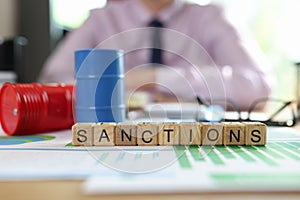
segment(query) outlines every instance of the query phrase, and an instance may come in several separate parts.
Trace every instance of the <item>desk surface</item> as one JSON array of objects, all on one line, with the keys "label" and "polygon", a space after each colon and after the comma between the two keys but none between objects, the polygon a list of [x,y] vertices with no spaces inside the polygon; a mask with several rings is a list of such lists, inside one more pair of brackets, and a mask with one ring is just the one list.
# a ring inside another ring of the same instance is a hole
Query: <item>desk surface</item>
[{"label": "desk surface", "polygon": [[231,200],[250,199],[279,200],[285,199],[294,200],[300,200],[300,192],[296,192],[280,193],[276,192],[268,193],[243,193],[239,192],[233,193],[215,193],[181,194],[169,194],[127,195],[85,195],[80,193],[80,187],[83,181],[26,181],[18,182],[0,182],[0,191],[1,197],[6,197],[3,199],[20,199],[41,200],[39,199],[48,200],[64,200],[68,199],[73,200],[82,199],[86,200],[101,199],[114,199],[118,200],[123,199],[128,199],[132,200],[137,199],[145,199],[143,200],[152,199],[170,199],[174,200],[179,199],[226,199]]},{"label": "desk surface", "polygon": [[[232,200],[239,199],[270,199],[274,200],[279,199],[300,199],[300,190],[296,192],[211,192],[197,193],[175,194],[148,194],[106,195],[85,195],[82,191],[82,187],[84,180],[76,179],[78,180],[63,180],[41,181],[0,181],[0,196],[6,199],[32,199],[30,200],[39,199],[59,199],[97,199],[101,198],[106,199],[151,199],[155,198],[164,199],[199,199],[203,198],[208,199],[228,199]],[[300,124],[294,128],[300,131]]]}]

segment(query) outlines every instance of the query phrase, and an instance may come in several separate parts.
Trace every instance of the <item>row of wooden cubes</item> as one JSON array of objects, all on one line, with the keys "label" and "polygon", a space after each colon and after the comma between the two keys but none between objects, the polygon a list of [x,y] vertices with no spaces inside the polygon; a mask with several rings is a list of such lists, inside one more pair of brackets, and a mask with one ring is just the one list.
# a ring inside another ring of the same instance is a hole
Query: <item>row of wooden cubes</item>
[{"label": "row of wooden cubes", "polygon": [[175,145],[266,145],[266,125],[258,122],[225,122],[219,123],[197,122],[184,122],[180,123],[170,122],[159,123],[151,122],[132,123],[126,122],[120,123],[76,123],[72,128],[72,144],[76,146],[110,146],[114,145],[121,146],[138,146]]}]

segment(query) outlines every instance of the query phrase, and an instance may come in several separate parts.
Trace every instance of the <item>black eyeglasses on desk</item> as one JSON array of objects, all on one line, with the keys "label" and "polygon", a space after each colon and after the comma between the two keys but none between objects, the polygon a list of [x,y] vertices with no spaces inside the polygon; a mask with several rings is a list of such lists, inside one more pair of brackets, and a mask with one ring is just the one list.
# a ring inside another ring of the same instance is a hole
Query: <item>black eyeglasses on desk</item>
[{"label": "black eyeglasses on desk", "polygon": [[[219,105],[225,109],[231,111],[227,111],[220,114],[220,110],[216,110],[218,116],[221,122],[222,121],[240,122],[241,121],[252,122],[252,121],[265,123],[266,125],[273,126],[284,126],[289,127],[294,126],[297,122],[295,101],[284,101],[279,99],[267,98],[262,98],[254,101],[249,107],[247,111],[242,111],[235,105],[233,101],[226,99],[214,99],[213,104],[215,105]],[[199,105],[204,106],[208,108],[212,105],[206,101],[198,96],[196,98]],[[197,121],[210,121],[202,118],[198,118]],[[267,107],[264,110],[258,111],[265,106]]]}]

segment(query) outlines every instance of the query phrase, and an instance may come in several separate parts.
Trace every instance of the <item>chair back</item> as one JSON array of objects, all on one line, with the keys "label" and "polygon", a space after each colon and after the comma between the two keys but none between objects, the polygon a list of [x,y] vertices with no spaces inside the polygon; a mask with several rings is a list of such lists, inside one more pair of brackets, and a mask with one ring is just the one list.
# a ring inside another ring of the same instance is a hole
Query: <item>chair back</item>
[{"label": "chair back", "polygon": [[16,76],[18,82],[22,82],[24,81],[24,77],[25,69],[24,70],[25,62],[24,56],[25,52],[25,47],[27,46],[28,42],[26,38],[21,36],[19,36],[9,39],[1,39],[0,37],[0,71],[5,72],[13,72],[15,73],[17,77]]}]

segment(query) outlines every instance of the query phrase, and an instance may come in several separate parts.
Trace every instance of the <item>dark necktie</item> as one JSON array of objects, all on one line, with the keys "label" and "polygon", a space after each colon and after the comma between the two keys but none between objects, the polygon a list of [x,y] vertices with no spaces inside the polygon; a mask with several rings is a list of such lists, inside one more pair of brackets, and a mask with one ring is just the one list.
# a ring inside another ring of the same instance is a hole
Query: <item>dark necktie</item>
[{"label": "dark necktie", "polygon": [[157,64],[163,64],[162,50],[161,33],[161,31],[163,30],[159,29],[163,27],[163,24],[159,21],[156,19],[154,19],[154,20],[150,22],[148,26],[151,27],[153,27],[152,31],[151,40],[151,52],[150,63]]}]

